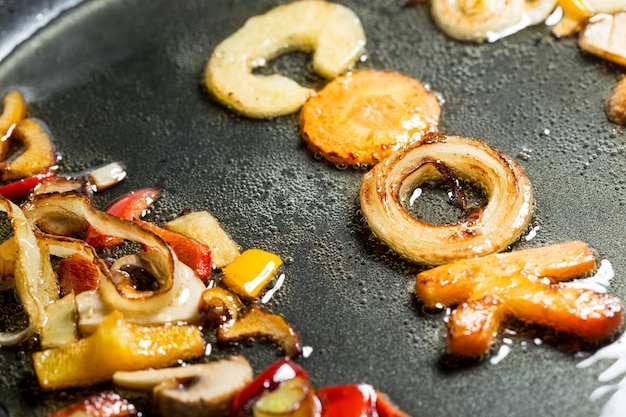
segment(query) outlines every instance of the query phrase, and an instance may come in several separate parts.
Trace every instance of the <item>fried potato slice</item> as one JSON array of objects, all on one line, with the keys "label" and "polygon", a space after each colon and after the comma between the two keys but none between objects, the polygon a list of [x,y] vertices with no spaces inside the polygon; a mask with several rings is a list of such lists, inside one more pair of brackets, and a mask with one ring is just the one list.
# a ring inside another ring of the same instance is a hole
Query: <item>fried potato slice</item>
[{"label": "fried potato slice", "polygon": [[503,319],[511,316],[528,323],[542,325],[594,342],[608,338],[616,332],[622,322],[623,307],[621,301],[612,295],[581,288],[567,286],[559,282],[591,274],[595,269],[595,258],[591,250],[584,242],[575,241],[539,248],[512,252],[459,261],[422,272],[416,276],[416,294],[428,308],[456,306],[451,312],[448,322],[447,346],[450,353],[465,356],[480,356],[488,352],[494,342]]},{"label": "fried potato slice", "polygon": [[333,163],[350,165],[361,164],[374,164],[392,152],[402,147],[418,142],[424,137],[436,134],[441,110],[440,105],[435,95],[429,92],[422,83],[408,76],[392,72],[365,70],[346,74],[332,81],[306,102],[301,111],[301,128],[303,137],[313,151],[318,153]]}]

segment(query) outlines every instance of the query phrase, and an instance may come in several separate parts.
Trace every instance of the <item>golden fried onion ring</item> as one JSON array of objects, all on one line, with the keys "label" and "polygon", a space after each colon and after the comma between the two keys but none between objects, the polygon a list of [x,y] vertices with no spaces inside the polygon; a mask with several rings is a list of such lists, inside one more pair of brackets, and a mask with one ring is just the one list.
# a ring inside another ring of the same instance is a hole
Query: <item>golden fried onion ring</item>
[{"label": "golden fried onion ring", "polygon": [[[362,212],[374,234],[395,251],[411,261],[431,265],[442,264],[453,260],[481,256],[500,251],[517,239],[530,220],[533,203],[532,187],[522,167],[509,157],[479,140],[455,136],[439,136],[423,141],[415,146],[392,154],[378,164],[365,175],[360,195]],[[405,208],[403,203],[415,188],[424,182],[436,179],[438,175],[433,167],[434,162],[442,162],[462,180],[475,184],[483,189],[488,199],[486,207],[468,218],[451,224],[436,225],[424,222],[412,216]]]},{"label": "golden fried onion ring", "polygon": [[4,96],[2,103],[3,109],[0,115],[0,160],[4,160],[8,153],[10,145],[10,139],[12,132],[16,125],[26,117],[26,104],[21,94],[17,91],[13,91]]},{"label": "golden fried onion ring", "polygon": [[0,179],[3,181],[10,181],[28,177],[34,175],[54,166],[56,162],[56,154],[54,146],[44,126],[38,121],[31,119],[23,119],[13,130],[11,138],[15,140],[20,140],[24,147],[24,151],[11,160],[0,162]]},{"label": "golden fried onion ring", "polygon": [[160,260],[152,272],[158,288],[154,290],[136,290],[128,283],[129,277],[123,273],[107,274],[105,279],[101,280],[99,291],[104,303],[126,314],[133,314],[139,312],[148,313],[157,311],[168,305],[177,296],[182,280],[181,275],[187,272],[168,245],[159,237],[135,223],[111,215],[94,208],[83,195],[71,192],[68,193],[50,193],[37,196],[23,205],[23,209],[30,222],[46,233],[70,235],[85,227],[87,223],[101,233],[119,237],[148,246],[153,252],[152,258],[159,256]]},{"label": "golden fried onion ring", "polygon": [[352,67],[364,50],[366,40],[364,30],[358,17],[351,9],[335,3],[317,0],[301,0],[276,7],[264,14],[252,17],[241,28],[218,45],[213,52],[205,68],[205,83],[210,93],[220,102],[243,115],[254,118],[271,118],[296,112],[315,91],[300,85],[294,80],[279,74],[264,76],[254,74],[253,70],[263,65],[268,61],[284,53],[295,50],[313,52],[312,61],[313,70],[324,78],[332,79]]}]

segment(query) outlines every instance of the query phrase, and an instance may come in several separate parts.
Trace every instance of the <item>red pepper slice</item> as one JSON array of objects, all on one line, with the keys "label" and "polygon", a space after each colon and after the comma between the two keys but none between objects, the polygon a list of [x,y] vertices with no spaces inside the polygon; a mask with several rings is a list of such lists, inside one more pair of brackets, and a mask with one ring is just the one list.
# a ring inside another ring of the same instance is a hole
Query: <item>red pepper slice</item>
[{"label": "red pepper slice", "polygon": [[320,389],[316,393],[321,405],[321,417],[370,417],[374,416],[383,417],[410,417],[389,400],[386,395],[372,386],[367,384],[348,384],[328,387]]},{"label": "red pepper slice", "polygon": [[379,417],[411,417],[402,411],[393,403],[389,399],[385,394],[377,390],[376,404],[375,408]]},{"label": "red pepper slice", "polygon": [[[131,192],[119,198],[109,205],[104,211],[109,214],[128,220],[132,221],[140,219],[150,207],[156,199],[161,194],[161,187],[150,187]],[[118,237],[108,236],[99,233],[89,226],[83,240],[97,249],[108,249],[123,243],[123,239]]]},{"label": "red pepper slice", "polygon": [[254,404],[262,394],[276,389],[284,381],[295,378],[296,376],[304,378],[308,381],[310,380],[309,374],[299,365],[294,361],[286,357],[275,362],[268,367],[245,388],[234,397],[231,403],[229,417],[245,417],[250,413]]},{"label": "red pepper slice", "polygon": [[0,187],[0,195],[16,203],[23,199],[39,184],[55,175],[53,171],[49,170],[46,170],[38,174],[19,180]]},{"label": "red pepper slice", "polygon": [[376,391],[371,385],[365,384],[346,384],[321,388],[316,393],[321,405],[321,417],[372,417],[372,411],[375,405],[377,395]]},{"label": "red pepper slice", "polygon": [[94,395],[86,399],[49,414],[45,417],[69,417],[79,415],[89,417],[124,417],[137,415],[137,411],[134,405],[115,393],[109,391]]},{"label": "red pepper slice", "polygon": [[168,243],[180,261],[191,268],[202,281],[206,282],[210,276],[212,271],[212,262],[211,249],[206,245],[198,241],[180,233],[168,230],[152,223],[141,221],[136,221],[143,227],[156,234]]}]

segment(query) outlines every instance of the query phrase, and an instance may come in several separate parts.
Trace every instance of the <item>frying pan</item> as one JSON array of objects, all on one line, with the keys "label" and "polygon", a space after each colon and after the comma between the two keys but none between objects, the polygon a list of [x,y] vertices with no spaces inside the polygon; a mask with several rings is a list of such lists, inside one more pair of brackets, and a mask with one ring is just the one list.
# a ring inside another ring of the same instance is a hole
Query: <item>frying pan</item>
[{"label": "frying pan", "polygon": [[[18,88],[27,96],[30,114],[46,123],[63,158],[60,169],[68,174],[110,161],[122,161],[128,170],[128,180],[95,198],[97,206],[134,189],[158,184],[165,190],[149,218],[163,222],[187,208],[210,211],[243,248],[257,247],[277,252],[285,261],[286,283],[267,306],[294,324],[313,353],[299,361],[309,370],[316,386],[367,381],[385,392],[406,412],[419,417],[534,416],[597,416],[603,403],[589,401],[603,364],[581,369],[575,366],[590,349],[571,340],[552,340],[540,332],[505,335],[512,351],[496,365],[487,360],[465,363],[446,357],[443,316],[424,312],[413,292],[413,278],[421,266],[405,262],[374,238],[359,213],[358,194],[364,172],[361,168],[341,169],[314,156],[300,138],[297,114],[270,120],[250,120],[233,114],[209,99],[201,84],[202,69],[213,48],[250,18],[279,4],[274,0],[143,0],[33,1],[5,0],[0,2],[1,51],[0,92]],[[439,132],[480,138],[521,162],[533,184],[537,202],[531,226],[537,237],[515,243],[515,250],[577,239],[584,240],[616,269],[610,292],[626,297],[625,274],[626,130],[607,122],[601,104],[622,69],[580,53],[573,38],[555,39],[542,24],[491,44],[466,44],[449,39],[433,25],[427,6],[403,7],[401,0],[339,0],[359,14],[368,37],[367,59],[357,67],[396,71],[420,79],[445,99]],[[20,346],[0,349],[0,401],[12,416],[39,416],[111,385],[59,392],[45,392],[38,388],[30,357],[37,344],[35,340]],[[255,341],[233,347],[215,346],[209,359],[243,352],[258,372],[278,357],[275,347]],[[308,55],[294,53],[271,62],[263,72],[280,71],[318,89],[324,82],[311,74]],[[2,295],[2,326],[19,324],[20,312],[11,293]],[[150,416],[150,398],[130,392],[124,393]]]}]

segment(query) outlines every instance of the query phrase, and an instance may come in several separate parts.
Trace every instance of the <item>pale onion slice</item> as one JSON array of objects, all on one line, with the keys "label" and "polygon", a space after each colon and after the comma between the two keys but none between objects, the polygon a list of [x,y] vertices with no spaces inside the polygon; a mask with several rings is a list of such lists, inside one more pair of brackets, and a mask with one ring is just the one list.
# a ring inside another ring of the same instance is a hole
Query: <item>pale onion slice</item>
[{"label": "pale onion slice", "polygon": [[74,293],[68,295],[46,306],[45,310],[46,316],[46,320],[39,333],[41,347],[45,349],[57,347],[78,341],[77,320],[77,313]]},{"label": "pale onion slice", "polygon": [[366,41],[365,34],[359,19],[353,11],[343,5],[317,0],[302,0],[276,7],[268,12],[251,18],[237,31],[216,47],[205,68],[205,83],[210,93],[221,103],[246,116],[256,118],[269,118],[289,114],[297,111],[314,91],[300,85],[294,80],[279,74],[264,76],[255,75],[253,71],[275,57],[293,50],[313,52],[312,62],[314,71],[323,77],[331,79],[348,70],[363,53]]},{"label": "pale onion slice", "polygon": [[525,7],[525,0],[431,0],[431,11],[433,19],[437,26],[449,36],[459,40],[481,42],[487,40],[488,34],[501,32],[517,23],[523,15]]},{"label": "pale onion slice", "polygon": [[[177,262],[178,276],[180,283],[177,292],[170,302],[158,310],[147,314],[141,311],[126,311],[124,316],[127,321],[144,325],[155,324],[180,323],[198,323],[201,317],[199,307],[205,287],[203,283],[194,273],[191,269],[181,262]],[[113,311],[112,307],[104,302],[98,290],[91,290],[80,293],[76,297],[78,316],[78,328],[81,334],[92,334],[105,317]]]},{"label": "pale onion slice", "polygon": [[595,13],[613,13],[621,11],[626,10],[626,0],[585,0],[588,5],[593,9]]},{"label": "pale onion slice", "polygon": [[17,253],[14,269],[14,283],[18,296],[29,319],[27,328],[13,333],[7,332],[0,332],[0,346],[17,344],[26,340],[33,334],[39,332],[46,320],[45,306],[58,299],[58,291],[56,291],[56,283],[50,273],[51,268],[46,268],[44,263],[48,262],[47,254],[42,252],[46,246],[39,245],[34,232],[23,212],[19,207],[7,199],[0,197],[0,210],[7,213],[13,230],[15,246]]},{"label": "pale onion slice", "polygon": [[76,233],[78,224],[89,224],[101,233],[122,238],[145,245],[151,248],[154,257],[161,256],[153,276],[157,280],[156,290],[138,291],[131,288],[128,284],[129,276],[123,273],[112,273],[101,281],[99,292],[104,302],[113,309],[118,310],[125,314],[139,313],[144,314],[151,314],[170,304],[177,295],[185,269],[165,242],[154,234],[144,229],[137,224],[105,213],[94,208],[84,196],[74,193],[64,194],[52,193],[38,196],[24,204],[24,209],[30,221],[42,228],[44,232],[64,235]]},{"label": "pale onion slice", "polygon": [[125,168],[120,162],[113,162],[102,166],[97,167],[88,171],[86,177],[88,178],[94,192],[100,192],[108,189],[119,183],[125,179],[127,175]]},{"label": "pale onion slice", "polygon": [[524,13],[523,14],[522,20],[527,20],[527,26],[532,26],[544,22],[554,11],[557,6],[557,0],[526,0]]},{"label": "pale onion slice", "polygon": [[529,26],[537,24],[546,20],[557,6],[557,0],[433,0],[431,12],[435,23],[449,36],[459,40],[480,42],[487,41],[492,42],[515,33]]},{"label": "pale onion slice", "polygon": [[[439,136],[420,143],[415,146],[390,155],[365,175],[361,191],[361,210],[371,229],[376,236],[402,256],[414,262],[432,265],[442,264],[453,260],[481,256],[500,251],[516,240],[529,222],[533,206],[533,194],[531,184],[522,167],[509,157],[479,140],[454,136]],[[488,200],[485,208],[469,218],[452,224],[437,225],[424,222],[412,216],[406,209],[403,202],[420,184],[437,178],[432,164],[436,161],[445,164],[460,179],[474,184],[483,189]]]},{"label": "pale onion slice", "polygon": [[32,119],[24,119],[15,127],[10,138],[22,141],[25,150],[12,160],[6,161],[0,163],[0,171],[2,181],[14,180],[28,177],[39,173],[55,165],[56,163],[56,152],[50,137],[41,123]]},{"label": "pale onion slice", "polygon": [[21,94],[17,91],[13,91],[4,96],[2,103],[2,112],[0,115],[0,160],[4,160],[9,152],[9,148],[11,143],[10,139],[15,126],[26,117],[26,104]]}]

